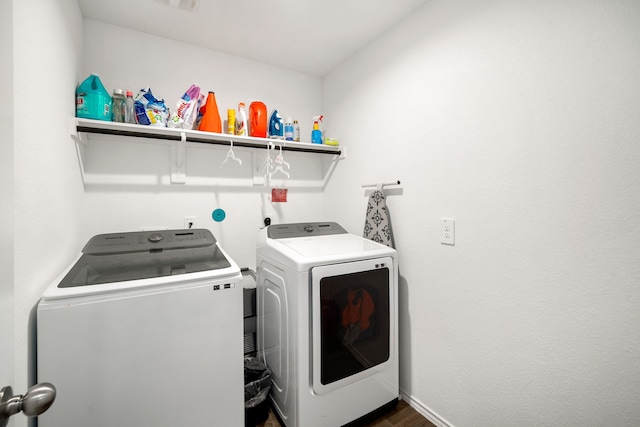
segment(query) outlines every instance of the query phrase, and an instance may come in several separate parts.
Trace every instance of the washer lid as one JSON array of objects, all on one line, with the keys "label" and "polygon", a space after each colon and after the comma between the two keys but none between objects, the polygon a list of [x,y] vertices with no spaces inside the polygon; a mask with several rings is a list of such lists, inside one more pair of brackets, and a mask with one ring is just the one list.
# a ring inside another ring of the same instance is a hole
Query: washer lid
[{"label": "washer lid", "polygon": [[232,266],[217,244],[215,237],[207,229],[196,229],[192,230],[169,230],[105,234],[94,236],[82,250],[82,255],[60,282],[57,287],[65,288],[94,285],[160,277],[227,268]]}]

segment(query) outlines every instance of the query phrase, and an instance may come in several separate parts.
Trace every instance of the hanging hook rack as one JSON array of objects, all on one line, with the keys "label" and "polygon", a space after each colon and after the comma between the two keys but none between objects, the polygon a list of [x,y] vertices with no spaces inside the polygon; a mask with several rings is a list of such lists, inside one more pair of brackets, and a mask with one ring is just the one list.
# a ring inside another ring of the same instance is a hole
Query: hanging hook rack
[{"label": "hanging hook rack", "polygon": [[385,186],[396,185],[400,185],[402,181],[398,180],[396,181],[382,182],[378,183],[362,184],[362,188],[372,187],[376,187],[379,190],[383,190],[381,189]]}]

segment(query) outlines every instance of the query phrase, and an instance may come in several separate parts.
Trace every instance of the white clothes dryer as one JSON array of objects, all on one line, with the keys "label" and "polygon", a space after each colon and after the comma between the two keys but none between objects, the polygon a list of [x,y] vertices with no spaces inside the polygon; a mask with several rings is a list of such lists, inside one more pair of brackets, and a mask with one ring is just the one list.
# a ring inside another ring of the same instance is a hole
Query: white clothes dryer
[{"label": "white clothes dryer", "polygon": [[336,223],[299,223],[268,226],[260,232],[257,245],[258,350],[260,357],[272,371],[271,401],[279,416],[287,427],[334,427],[350,423],[387,404],[396,404],[399,394],[397,288],[398,275],[397,253],[394,249],[349,233]]}]

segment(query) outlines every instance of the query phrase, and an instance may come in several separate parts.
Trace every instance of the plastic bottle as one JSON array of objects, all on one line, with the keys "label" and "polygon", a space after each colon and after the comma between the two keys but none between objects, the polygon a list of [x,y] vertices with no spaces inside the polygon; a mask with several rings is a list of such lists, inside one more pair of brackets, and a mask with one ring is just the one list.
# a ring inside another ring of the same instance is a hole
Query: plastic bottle
[{"label": "plastic bottle", "polygon": [[111,110],[111,97],[104,87],[98,75],[92,74],[80,84],[76,90],[76,116],[80,118],[84,118],[108,121],[112,121]]},{"label": "plastic bottle", "polygon": [[300,142],[300,126],[297,120],[294,120],[293,125],[294,130],[293,137],[294,141]]},{"label": "plastic bottle", "polygon": [[228,109],[227,112],[227,134],[235,135],[235,131],[236,123],[235,125],[236,120],[235,111],[234,109]]},{"label": "plastic bottle", "polygon": [[208,94],[206,104],[202,108],[203,115],[199,125],[198,130],[211,132],[222,133],[222,124],[214,92],[210,91]]},{"label": "plastic bottle", "polygon": [[294,128],[292,119],[290,116],[286,118],[284,125],[284,132],[285,140],[289,141],[293,141],[294,139]]},{"label": "plastic bottle", "polygon": [[239,103],[238,108],[235,124],[235,135],[242,136],[247,136],[248,134],[247,128],[248,128],[246,108],[245,107],[245,103]]},{"label": "plastic bottle", "polygon": [[249,109],[249,136],[256,137],[267,138],[267,120],[268,122],[266,105],[263,102],[255,101],[250,104]]},{"label": "plastic bottle", "polygon": [[124,123],[125,119],[124,114],[125,116],[125,92],[121,89],[114,89],[112,100],[112,109],[111,107],[112,115],[112,121],[115,122]]},{"label": "plastic bottle", "polygon": [[124,119],[125,123],[136,124],[136,117],[134,103],[133,95],[131,90],[127,90],[126,95],[124,113]]},{"label": "plastic bottle", "polygon": [[311,142],[314,144],[321,144],[323,143],[322,139],[322,135],[319,124],[322,120],[323,116],[316,116],[312,119],[314,120],[312,133],[311,134]]}]

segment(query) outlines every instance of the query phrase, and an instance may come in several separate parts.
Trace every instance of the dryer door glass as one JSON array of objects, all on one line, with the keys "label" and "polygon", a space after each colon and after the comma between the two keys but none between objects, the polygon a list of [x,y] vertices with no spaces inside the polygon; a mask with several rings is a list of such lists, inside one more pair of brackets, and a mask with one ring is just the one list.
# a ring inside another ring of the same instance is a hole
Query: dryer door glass
[{"label": "dryer door glass", "polygon": [[332,271],[318,279],[319,269],[313,269],[314,299],[314,305],[317,309],[313,327],[314,341],[314,387],[317,392],[328,391],[332,384],[342,385],[369,375],[366,371],[388,361],[390,356],[391,330],[392,264],[389,258],[387,263],[366,261],[341,265],[342,273]]}]

